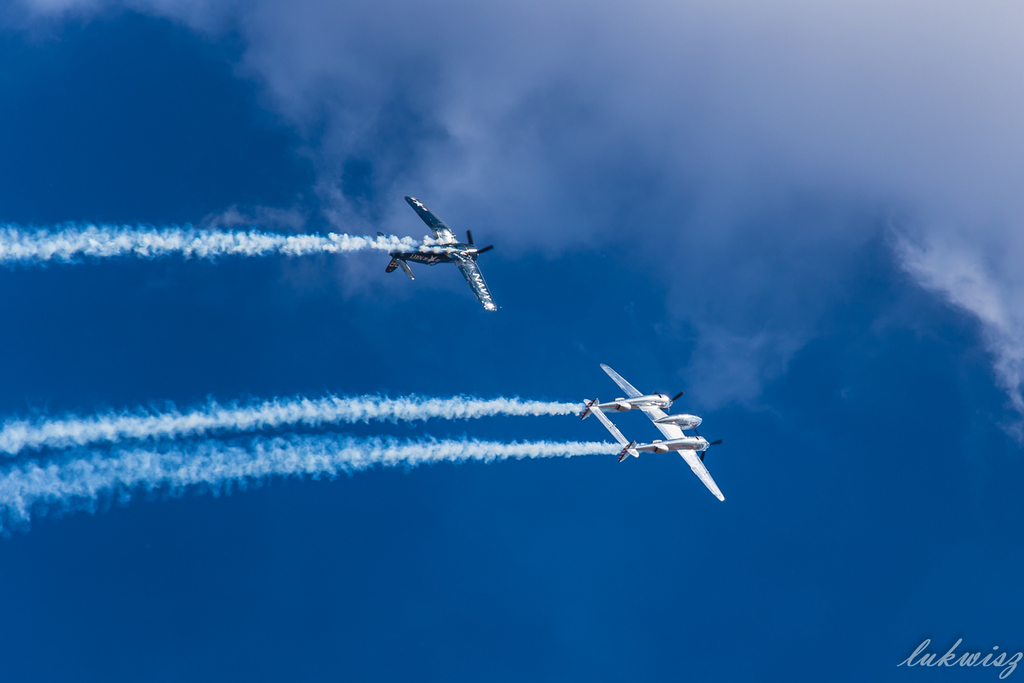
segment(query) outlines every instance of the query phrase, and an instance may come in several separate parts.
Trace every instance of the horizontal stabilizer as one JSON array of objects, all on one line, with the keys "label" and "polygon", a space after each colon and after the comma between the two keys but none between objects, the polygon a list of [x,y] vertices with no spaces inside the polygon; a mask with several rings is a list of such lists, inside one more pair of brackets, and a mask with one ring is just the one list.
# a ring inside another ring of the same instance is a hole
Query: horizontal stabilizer
[{"label": "horizontal stabilizer", "polygon": [[409,266],[405,260],[397,257],[393,257],[386,268],[385,272],[389,273],[394,271],[397,267],[401,267],[403,271],[410,279],[414,280],[415,278]]},{"label": "horizontal stabilizer", "polygon": [[595,406],[591,411],[606,428],[620,445],[626,446],[631,443],[619,430],[602,411],[601,409]]}]

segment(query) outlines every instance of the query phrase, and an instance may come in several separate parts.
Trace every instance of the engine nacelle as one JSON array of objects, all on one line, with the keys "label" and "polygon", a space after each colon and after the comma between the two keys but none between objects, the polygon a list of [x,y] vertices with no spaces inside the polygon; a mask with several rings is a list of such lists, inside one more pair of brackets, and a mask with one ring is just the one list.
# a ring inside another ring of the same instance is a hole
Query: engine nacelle
[{"label": "engine nacelle", "polygon": [[676,415],[671,415],[655,420],[656,424],[670,424],[675,425],[684,430],[693,429],[699,426],[702,422],[702,418],[694,415],[686,414],[678,414]]}]

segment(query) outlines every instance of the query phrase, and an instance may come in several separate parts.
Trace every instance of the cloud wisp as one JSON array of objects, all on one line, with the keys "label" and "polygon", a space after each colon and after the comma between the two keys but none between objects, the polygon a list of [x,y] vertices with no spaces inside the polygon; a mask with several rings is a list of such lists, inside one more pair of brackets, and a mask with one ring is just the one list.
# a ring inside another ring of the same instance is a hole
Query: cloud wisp
[{"label": "cloud wisp", "polygon": [[50,262],[70,262],[86,258],[102,259],[124,257],[133,257],[147,259],[176,255],[186,258],[211,259],[228,256],[255,257],[274,255],[300,256],[324,253],[333,254],[369,250],[380,251],[430,249],[430,240],[421,243],[408,237],[382,236],[372,237],[333,233],[285,235],[254,230],[244,231],[218,231],[175,226],[163,227],[65,224],[55,229],[32,229],[11,225],[0,226],[0,264],[16,264],[29,265]]},{"label": "cloud wisp", "polygon": [[73,415],[29,421],[18,418],[7,418],[0,426],[0,452],[14,457],[26,449],[81,447],[99,443],[114,443],[131,439],[155,439],[197,437],[215,431],[243,432],[296,426],[317,427],[331,424],[382,421],[396,422],[434,419],[465,420],[493,416],[548,416],[578,414],[581,406],[576,403],[523,400],[517,397],[481,399],[464,396],[433,398],[413,395],[395,398],[375,396],[305,398],[299,397],[276,399],[244,405],[221,405],[212,401],[203,406],[182,412],[175,409],[143,413],[111,412],[84,417]]},{"label": "cloud wisp", "polygon": [[898,239],[895,246],[898,262],[922,287],[939,295],[954,307],[973,316],[979,324],[982,342],[993,359],[993,369],[997,384],[1006,392],[1010,405],[1020,418],[1005,426],[1019,441],[1024,442],[1024,330],[1024,286],[1014,286],[1006,273],[1017,270],[1015,250],[1010,248],[986,258],[983,248],[977,244],[948,238],[942,239],[932,237],[920,245],[902,237]]},{"label": "cloud wisp", "polygon": [[429,463],[565,457],[615,453],[620,447],[608,442],[517,442],[507,443],[472,440],[428,440],[402,441],[390,438],[357,438],[339,435],[281,437],[269,439],[255,437],[246,445],[231,445],[211,440],[169,449],[127,449],[104,453],[92,452],[65,461],[20,463],[0,470],[0,534],[26,527],[34,515],[78,511],[92,512],[109,503],[130,501],[132,495],[141,492],[179,495],[191,487],[204,487],[215,495],[258,484],[271,477],[331,478],[379,465],[413,467]]}]

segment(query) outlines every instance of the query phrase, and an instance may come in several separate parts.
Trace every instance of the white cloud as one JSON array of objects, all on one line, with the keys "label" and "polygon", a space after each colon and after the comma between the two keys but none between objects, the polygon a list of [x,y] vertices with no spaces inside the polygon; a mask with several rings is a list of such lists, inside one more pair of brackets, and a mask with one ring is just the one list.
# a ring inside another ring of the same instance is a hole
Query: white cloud
[{"label": "white cloud", "polygon": [[[1019,408],[1022,270],[1006,265],[1022,262],[1024,245],[1015,235],[1024,218],[1024,70],[1024,43],[1019,36],[1024,6],[1002,2],[806,2],[581,2],[568,0],[479,3],[455,0],[427,4],[396,0],[191,1],[183,0],[21,0],[34,16],[66,19],[123,7],[178,21],[204,32],[237,31],[247,46],[238,72],[260,83],[268,105],[306,136],[319,171],[318,190],[326,217],[336,225],[371,222],[404,235],[408,224],[402,194],[422,196],[454,226],[482,225],[509,253],[536,248],[553,253],[590,244],[655,248],[650,266],[681,292],[710,305],[674,308],[678,315],[715,332],[700,341],[707,354],[720,354],[737,343],[763,348],[765,330],[787,350],[807,339],[840,282],[851,274],[850,252],[884,230],[882,215],[909,216],[917,232],[897,231],[904,263],[919,282],[981,318],[1000,378]],[[1000,252],[1001,267],[938,246],[941,239]],[[734,396],[756,393],[776,359],[746,373],[750,385]],[[376,200],[364,202],[345,180],[365,161],[362,181]],[[828,208],[800,217],[801,202]],[[742,268],[725,260],[743,252]]]},{"label": "white cloud", "polygon": [[[916,244],[905,238],[898,240],[897,251],[901,264],[923,287],[937,293],[954,306],[976,317],[980,324],[983,341],[994,360],[994,370],[999,385],[1006,391],[1015,410],[1024,415],[1024,302],[1024,284],[1017,273],[1021,251],[1013,248],[984,255],[985,245],[1000,249],[1006,242],[990,245],[963,240],[957,232],[926,235],[924,244]],[[1019,437],[1023,435],[1019,424],[1014,430]]]}]

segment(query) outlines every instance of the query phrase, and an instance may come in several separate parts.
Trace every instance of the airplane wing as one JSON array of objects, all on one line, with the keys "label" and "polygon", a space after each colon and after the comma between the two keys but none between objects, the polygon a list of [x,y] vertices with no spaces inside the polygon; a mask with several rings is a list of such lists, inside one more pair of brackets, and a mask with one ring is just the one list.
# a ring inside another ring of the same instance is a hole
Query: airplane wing
[{"label": "airplane wing", "polygon": [[592,410],[593,413],[608,430],[620,445],[626,446],[630,443],[619,430],[602,411],[601,409],[595,406]]},{"label": "airplane wing", "polygon": [[626,394],[630,398],[635,398],[641,396],[642,394],[616,372],[607,365],[601,364],[600,366],[609,376]]},{"label": "airplane wing", "polygon": [[[714,480],[696,452],[683,450],[679,452],[695,474],[718,499],[724,502],[724,497]],[[655,407],[643,407],[642,412],[648,417],[667,439],[676,439],[684,437],[684,432],[678,425],[668,424],[659,424],[654,420],[667,416],[665,412]],[[637,447],[639,451],[644,449]]]},{"label": "airplane wing", "polygon": [[[652,406],[648,407],[641,407],[641,411],[648,417],[667,439],[676,439],[684,436],[683,431],[677,425],[667,424],[659,424],[655,420],[666,417],[666,413],[659,408]],[[601,363],[601,367],[618,386],[626,393],[629,398],[634,398],[643,395],[638,390],[607,365]]]},{"label": "airplane wing", "polygon": [[713,494],[721,501],[725,500],[723,495],[707,469],[695,451],[678,451],[697,476]]},{"label": "airplane wing", "polygon": [[657,429],[668,439],[677,439],[684,436],[684,432],[678,425],[670,424],[661,424],[655,421],[668,415],[659,408],[651,406],[639,408],[652,422]]},{"label": "airplane wing", "polygon": [[449,255],[456,264],[480,302],[487,311],[496,311],[497,309],[482,273],[476,261],[470,256],[453,250]]},{"label": "airplane wing", "polygon": [[431,229],[435,239],[444,244],[456,243],[457,241],[453,231],[421,202],[417,199],[407,195],[405,199],[421,218]]},{"label": "airplane wing", "polygon": [[[680,450],[678,452],[694,473],[704,484],[720,501],[724,501],[724,496],[697,453],[689,450]],[[655,452],[661,444],[656,443],[634,445],[632,450],[639,451]],[[616,427],[602,414],[603,422],[607,422],[610,431]],[[620,432],[617,437],[622,445],[627,445]],[[619,430],[616,429],[613,435]]]}]

